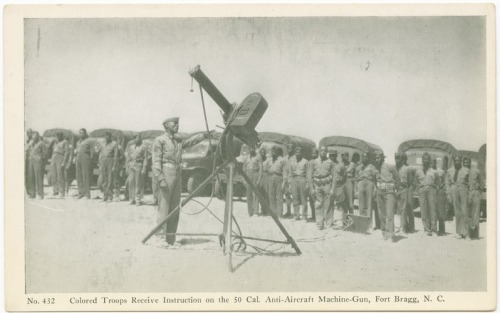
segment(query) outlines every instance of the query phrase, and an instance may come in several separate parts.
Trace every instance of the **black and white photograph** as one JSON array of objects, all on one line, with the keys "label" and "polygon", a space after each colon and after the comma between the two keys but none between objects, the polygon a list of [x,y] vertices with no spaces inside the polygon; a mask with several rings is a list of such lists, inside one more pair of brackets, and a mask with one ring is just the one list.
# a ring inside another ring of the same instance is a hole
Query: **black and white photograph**
[{"label": "black and white photograph", "polygon": [[[404,6],[345,12],[329,5],[261,6],[218,6],[180,6],[122,7],[130,16],[95,6],[79,15],[73,8],[48,6],[37,11],[6,10],[6,22],[12,17],[20,36],[12,41],[19,67],[12,79],[17,100],[5,104],[15,108],[18,124],[5,134],[17,132],[15,171],[6,165],[6,222],[15,220],[16,229],[6,227],[6,243],[14,244],[15,266],[23,274],[8,276],[20,297],[8,309],[39,310],[240,310],[393,310],[494,309],[496,304],[496,135],[494,66],[494,7],[487,5],[443,8],[430,6],[413,11]],[[482,300],[459,303],[470,296]],[[10,185],[8,175],[14,175],[17,182]],[[19,161],[22,141],[24,162]]]}]

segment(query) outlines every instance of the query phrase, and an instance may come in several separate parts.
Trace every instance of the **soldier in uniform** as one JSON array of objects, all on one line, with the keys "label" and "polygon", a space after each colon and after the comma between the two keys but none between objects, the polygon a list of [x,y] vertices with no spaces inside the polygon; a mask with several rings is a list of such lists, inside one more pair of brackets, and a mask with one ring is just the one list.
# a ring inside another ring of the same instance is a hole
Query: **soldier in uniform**
[{"label": "soldier in uniform", "polygon": [[52,160],[51,167],[52,175],[54,175],[54,179],[60,198],[64,198],[66,190],[66,169],[69,157],[69,151],[68,144],[67,140],[63,138],[63,133],[59,132],[56,134],[57,138],[57,143],[54,144],[52,156]]},{"label": "soldier in uniform", "polygon": [[79,191],[79,199],[83,198],[90,199],[90,183],[92,167],[92,159],[94,158],[95,152],[94,145],[91,140],[88,136],[85,127],[79,130],[80,135],[80,139],[77,144],[76,169],[77,182]]},{"label": "soldier in uniform", "polygon": [[327,149],[324,145],[319,148],[319,157],[312,162],[312,167],[309,171],[308,181],[310,186],[313,186],[315,195],[315,206],[316,214],[315,212],[317,226],[319,230],[323,230],[326,227],[332,226],[333,222],[333,212],[330,205],[330,196],[334,172],[334,164],[327,156]]},{"label": "soldier in uniform", "polygon": [[[254,147],[249,147],[250,154],[243,164],[243,168],[245,172],[252,182],[254,186],[259,186],[261,183],[263,171],[262,159],[256,153]],[[247,201],[248,213],[250,217],[258,213],[259,207],[259,202],[258,198],[256,194],[250,187],[251,186],[246,186],[246,195]]]},{"label": "soldier in uniform", "polygon": [[44,177],[45,164],[47,156],[47,148],[45,144],[36,130],[33,133],[32,143],[29,149],[29,183],[30,193],[29,191],[30,198],[35,198],[36,194],[40,199],[44,199],[44,187],[43,183]]},{"label": "soldier in uniform", "polygon": [[436,197],[437,225],[437,230],[438,236],[446,235],[445,227],[445,223],[447,216],[447,211],[448,213],[447,207],[448,203],[447,202],[447,197],[445,188],[446,170],[447,170],[448,158],[445,156],[443,160],[442,170],[437,168],[437,160],[432,158],[431,165],[432,169],[437,170],[439,180],[438,181]]},{"label": "soldier in uniform", "polygon": [[[267,152],[265,148],[261,148],[259,151],[260,159],[261,157],[263,167],[261,183],[259,187],[262,193],[268,202],[269,204],[269,176],[270,158],[267,158]],[[267,212],[264,211],[264,207],[262,203],[261,206],[261,215],[267,215]]]},{"label": "soldier in uniform", "polygon": [[281,148],[274,145],[271,150],[271,157],[269,160],[269,187],[270,207],[272,211],[276,213],[279,218],[283,218],[283,192],[285,188],[285,183],[287,179],[286,174],[287,176],[286,162],[283,158]]},{"label": "soldier in uniform", "polygon": [[[192,146],[200,142],[207,137],[207,134],[200,134],[185,140],[174,139],[174,135],[178,132],[179,126],[179,117],[164,119],[163,126],[166,132],[154,140],[152,149],[153,153],[153,160],[152,169],[158,183],[159,193],[158,223],[162,222],[168,215],[178,207],[180,203],[182,182],[181,177],[182,149]],[[169,234],[176,233],[179,220],[179,210],[167,221],[164,231]],[[166,240],[169,245],[175,245],[175,235],[167,235]]]},{"label": "soldier in uniform", "polygon": [[[342,152],[341,157],[342,163],[346,170],[346,177],[345,188],[347,196],[347,209],[349,214],[354,214],[354,198],[355,190],[354,181],[356,169],[357,164],[349,161],[349,152]],[[354,159],[354,154],[353,157]]]},{"label": "soldier in uniform", "polygon": [[422,167],[418,169],[415,174],[415,190],[418,192],[422,221],[425,233],[429,236],[432,236],[432,232],[437,233],[437,211],[436,207],[437,201],[437,188],[439,184],[439,177],[438,172],[431,168],[431,158],[428,153],[424,153],[422,157]]},{"label": "soldier in uniform", "polygon": [[394,242],[394,217],[396,206],[396,194],[400,187],[400,178],[395,166],[383,162],[385,157],[382,151],[377,151],[375,154],[375,160],[377,172],[376,173],[377,199],[377,208],[379,212],[380,222],[384,240],[390,239]]},{"label": "soldier in uniform", "polygon": [[29,166],[30,162],[29,161],[30,159],[29,152],[31,148],[32,142],[33,133],[32,129],[27,129],[26,133],[25,154],[25,187],[27,194],[31,196],[30,192],[29,177]]},{"label": "soldier in uniform", "polygon": [[302,157],[302,151],[301,147],[295,147],[295,158],[290,160],[290,181],[292,189],[292,194],[295,220],[300,220],[302,216],[306,222],[307,220],[307,213],[306,206],[307,208],[306,183],[306,178],[308,161]]},{"label": "soldier in uniform", "polygon": [[469,189],[469,214],[468,218],[469,222],[468,228],[469,232],[469,237],[472,239],[477,239],[479,236],[479,224],[480,210],[481,192],[483,189],[483,180],[480,171],[475,167],[471,168],[469,158],[464,158],[463,163],[464,167],[469,168],[469,179],[468,183]]},{"label": "soldier in uniform", "polygon": [[[113,179],[114,193],[115,201],[120,201],[120,192],[123,180],[126,180],[125,165],[125,148],[119,143],[118,138],[115,138],[117,145],[117,157],[114,171],[113,172]],[[127,193],[125,198],[129,197]]]},{"label": "soldier in uniform", "polygon": [[292,143],[288,143],[287,146],[287,154],[284,158],[286,162],[287,173],[286,177],[287,177],[285,189],[285,195],[287,210],[284,216],[285,217],[291,217],[292,195],[292,190],[290,178],[291,176],[289,172],[290,170],[290,164],[291,160],[295,158],[294,151],[294,147]]},{"label": "soldier in uniform", "polygon": [[357,166],[356,171],[356,177],[355,179],[357,183],[358,197],[359,214],[362,216],[366,216],[371,217],[372,213],[373,200],[375,195],[375,181],[376,169],[374,165],[370,163],[370,156],[369,152],[364,152],[362,155],[362,163]]},{"label": "soldier in uniform", "polygon": [[147,164],[148,160],[147,149],[143,144],[141,136],[136,134],[135,139],[135,144],[132,144],[128,152],[128,159],[126,162],[128,169],[128,176],[127,180],[129,184],[128,190],[129,194],[130,204],[135,204],[139,207],[142,203],[142,197],[143,185],[145,178]]},{"label": "soldier in uniform", "polygon": [[468,200],[469,192],[468,188],[469,180],[469,169],[462,166],[462,160],[460,156],[456,156],[453,158],[455,166],[448,169],[446,177],[446,190],[448,195],[451,199],[454,208],[456,220],[456,238],[461,239],[465,238],[470,240],[468,225],[469,225],[468,216],[469,218]]},{"label": "soldier in uniform", "polygon": [[412,206],[413,195],[413,191],[412,187],[413,183],[412,174],[407,162],[407,157],[406,153],[402,152],[397,152],[395,155],[396,168],[400,177],[401,183],[401,190],[398,191],[397,198],[397,210],[400,217],[400,231],[406,233],[411,233],[415,231],[414,225],[413,204]]},{"label": "soldier in uniform", "polygon": [[[308,179],[307,183],[306,188],[307,197],[309,201],[309,205],[311,209],[312,220],[314,221],[316,220],[315,215],[315,197],[314,186]],[[319,150],[315,147],[314,147],[311,152],[311,160],[308,161],[308,172],[307,177],[309,177],[313,174],[311,172],[313,167],[312,163],[318,158]]]},{"label": "soldier in uniform", "polygon": [[117,142],[113,140],[111,132],[106,132],[105,137],[105,143],[101,149],[99,158],[100,164],[100,168],[102,177],[103,199],[102,201],[107,201],[111,202],[113,198],[113,189],[114,173],[116,169],[118,161],[118,146]]}]

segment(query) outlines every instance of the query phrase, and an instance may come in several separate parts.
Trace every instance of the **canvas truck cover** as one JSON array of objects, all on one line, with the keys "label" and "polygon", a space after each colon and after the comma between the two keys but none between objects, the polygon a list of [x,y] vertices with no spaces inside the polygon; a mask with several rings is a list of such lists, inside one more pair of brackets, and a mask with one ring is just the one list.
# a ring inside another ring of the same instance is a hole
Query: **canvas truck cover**
[{"label": "canvas truck cover", "polygon": [[476,160],[477,161],[479,157],[479,153],[475,151],[463,150],[459,150],[458,153],[461,157],[466,157],[472,160]]},{"label": "canvas truck cover", "polygon": [[112,134],[113,138],[115,138],[119,144],[123,144],[125,137],[125,135],[123,131],[115,129],[101,128],[103,129],[99,129],[92,131],[89,135],[90,137],[95,138],[104,138],[106,133],[106,132],[110,132]]},{"label": "canvas truck cover", "polygon": [[369,143],[363,140],[355,138],[342,136],[328,136],[330,137],[325,137],[320,140],[319,146],[336,146],[352,148],[360,150],[362,152],[367,151],[371,153],[378,151],[382,151],[381,147],[377,145]]},{"label": "canvas truck cover", "polygon": [[454,146],[446,142],[438,140],[428,139],[418,139],[406,141],[400,144],[398,151],[403,152],[413,148],[418,149],[436,149],[444,151],[453,156],[457,154],[458,152]]},{"label": "canvas truck cover", "polygon": [[311,158],[312,149],[316,146],[314,142],[309,139],[297,136],[292,135],[288,135],[272,132],[259,132],[259,137],[261,141],[266,142],[275,142],[281,144],[286,145],[290,143],[294,145],[294,146],[298,146],[302,148],[302,152],[304,156],[304,158],[309,159]]},{"label": "canvas truck cover", "polygon": [[57,133],[61,132],[62,133],[64,138],[70,140],[68,141],[73,141],[78,135],[72,131],[68,129],[55,128],[53,129],[49,129],[44,132],[42,137],[47,138],[52,137],[56,138]]}]

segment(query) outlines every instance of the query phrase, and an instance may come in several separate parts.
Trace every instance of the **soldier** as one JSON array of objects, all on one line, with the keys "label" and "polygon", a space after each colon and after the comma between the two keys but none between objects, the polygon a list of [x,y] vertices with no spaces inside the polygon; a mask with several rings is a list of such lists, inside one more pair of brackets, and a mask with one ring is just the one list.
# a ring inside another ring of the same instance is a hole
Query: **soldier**
[{"label": "soldier", "polygon": [[413,198],[413,191],[412,187],[413,183],[412,173],[408,165],[407,161],[407,157],[406,153],[402,152],[397,152],[395,155],[396,168],[400,177],[401,183],[401,190],[398,191],[397,198],[397,210],[400,215],[400,231],[405,233],[405,234],[414,232],[414,220],[412,200]]},{"label": "soldier", "polygon": [[75,155],[75,150],[74,143],[73,145],[74,140],[70,140],[68,143],[68,147],[67,148],[68,154],[66,163],[64,169],[64,175],[66,180],[65,183],[65,189],[66,195],[69,195],[69,188],[71,184],[74,180],[76,176]]},{"label": "soldier", "polygon": [[[263,171],[263,166],[261,158],[256,153],[254,147],[249,147],[250,154],[243,164],[243,168],[245,172],[252,182],[254,186],[259,186],[261,183]],[[250,217],[258,213],[259,207],[259,201],[255,192],[247,184],[246,189],[246,195],[247,201],[248,213]]]},{"label": "soldier", "polygon": [[415,174],[415,190],[418,192],[422,221],[425,233],[429,236],[432,236],[432,232],[437,233],[437,211],[436,207],[437,201],[437,188],[439,184],[439,177],[438,172],[431,168],[431,158],[428,153],[424,153],[422,157],[422,167],[418,169]]},{"label": "soldier", "polygon": [[357,166],[356,171],[356,178],[358,193],[358,197],[359,215],[372,217],[372,209],[373,201],[375,194],[375,181],[376,169],[374,165],[370,163],[370,155],[367,151],[362,154],[362,163]]},{"label": "soldier", "polygon": [[45,164],[47,156],[47,148],[45,144],[36,130],[33,133],[32,143],[29,150],[29,185],[30,193],[29,191],[30,198],[35,198],[35,193],[40,199],[44,199],[44,188],[43,184],[44,176]]},{"label": "soldier", "polygon": [[[152,165],[153,173],[157,178],[159,193],[158,223],[162,222],[166,217],[178,207],[180,203],[182,182],[181,177],[182,149],[192,146],[200,142],[206,138],[207,134],[200,134],[185,140],[180,140],[174,139],[174,135],[178,132],[179,126],[179,117],[168,118],[162,123],[166,133],[154,139],[152,151],[153,151],[153,163]],[[176,233],[179,220],[179,209],[167,222],[166,226],[160,235],[165,231],[167,233],[166,240],[169,245],[175,245],[175,235],[167,235]]]},{"label": "soldier", "polygon": [[439,180],[438,181],[436,196],[436,203],[437,219],[438,223],[437,224],[438,236],[442,236],[446,234],[445,227],[445,221],[447,217],[447,197],[445,188],[446,170],[447,170],[448,158],[445,156],[443,160],[442,170],[437,168],[437,160],[432,158],[431,165],[432,168],[437,171]]},{"label": "soldier", "polygon": [[334,171],[334,164],[327,156],[327,149],[324,145],[319,148],[319,157],[312,162],[312,167],[309,171],[308,181],[310,186],[313,186],[315,195],[315,210],[316,222],[319,230],[322,230],[326,227],[330,227],[333,223],[333,212],[329,203],[330,201],[330,193],[332,188],[332,184]]},{"label": "soldier", "polygon": [[384,240],[390,239],[395,243],[394,230],[394,215],[396,207],[396,193],[400,187],[400,180],[398,172],[395,167],[384,162],[385,157],[382,151],[377,151],[375,154],[375,160],[377,172],[376,173],[377,199],[377,208],[379,212],[380,222]]},{"label": "soldier", "polygon": [[111,132],[106,132],[105,137],[105,143],[101,149],[99,159],[100,163],[100,167],[102,178],[103,198],[102,202],[111,202],[113,198],[113,189],[114,173],[116,169],[118,160],[118,146],[117,142],[113,140]]},{"label": "soldier", "polygon": [[147,164],[148,160],[147,149],[143,144],[141,136],[136,134],[135,139],[135,144],[131,144],[128,154],[128,159],[126,163],[128,168],[128,177],[129,189],[128,187],[130,203],[131,205],[135,204],[139,207],[142,203],[142,198],[143,184],[145,177]]},{"label": "soldier", "polygon": [[[354,214],[354,195],[355,191],[354,184],[354,180],[356,169],[357,164],[349,161],[349,152],[342,152],[341,157],[342,163],[346,170],[346,176],[345,189],[347,196],[347,209],[349,214]],[[353,156],[354,159],[354,153]]]},{"label": "soldier", "polygon": [[[346,193],[346,187],[347,173],[346,168],[343,163],[335,162],[331,194],[330,205],[332,206],[332,210],[335,208],[342,213],[342,219],[343,225],[347,225],[348,203],[348,197]],[[333,155],[336,156],[336,153]]]},{"label": "soldier", "polygon": [[271,157],[269,161],[269,187],[270,207],[273,212],[276,213],[279,218],[283,218],[283,192],[285,188],[285,183],[287,179],[286,174],[287,176],[286,162],[282,156],[282,152],[281,147],[273,146],[271,150]]},{"label": "soldier", "polygon": [[454,156],[454,167],[448,169],[446,177],[446,188],[447,194],[453,204],[456,220],[456,239],[465,239],[470,240],[468,227],[469,223],[468,219],[469,215],[468,204],[468,193],[469,173],[469,169],[462,166],[462,160],[460,156]]},{"label": "soldier", "polygon": [[307,212],[306,208],[307,204],[306,191],[306,178],[308,161],[302,157],[302,151],[301,147],[295,147],[295,158],[291,159],[290,162],[289,172],[290,176],[290,181],[292,189],[292,194],[295,220],[300,220],[302,216],[306,222],[307,220]]},{"label": "soldier", "polygon": [[[316,220],[315,215],[315,200],[314,185],[308,181],[308,182],[306,186],[306,191],[308,200],[311,210],[312,220],[314,221]],[[314,147],[311,152],[311,159],[308,163],[308,172],[307,177],[309,177],[313,174],[311,172],[313,168],[313,167],[312,163],[318,158],[319,150],[315,147]]]},{"label": "soldier", "polygon": [[291,170],[289,169],[291,160],[295,158],[294,151],[295,151],[294,147],[292,143],[288,143],[287,146],[287,154],[284,158],[286,162],[287,173],[286,177],[287,177],[285,189],[285,196],[287,208],[287,212],[285,213],[284,217],[291,217],[292,194],[292,189],[290,179],[291,176],[289,172]]},{"label": "soldier", "polygon": [[113,171],[113,181],[115,201],[121,201],[120,196],[120,192],[123,180],[126,180],[125,165],[125,154],[123,146],[119,143],[118,138],[115,138],[117,143],[117,157],[114,170]]},{"label": "soldier", "polygon": [[52,156],[52,162],[51,167],[52,175],[54,175],[54,179],[60,198],[64,198],[66,190],[66,168],[68,163],[69,155],[69,151],[68,144],[67,140],[63,138],[63,133],[59,132],[56,134],[57,138],[57,143],[54,144]]},{"label": "soldier", "polygon": [[84,197],[87,199],[90,199],[90,183],[92,166],[92,159],[94,158],[95,152],[94,145],[92,141],[88,136],[85,127],[79,130],[80,135],[80,139],[77,144],[76,167],[77,185],[78,183],[79,194],[78,198],[80,199]]},{"label": "soldier", "polygon": [[30,157],[29,153],[31,148],[32,142],[33,133],[32,129],[27,129],[26,133],[25,154],[25,187],[27,194],[31,196],[30,192],[29,177],[29,166],[30,162],[29,161]]},{"label": "soldier", "polygon": [[[259,187],[262,193],[268,202],[269,204],[269,176],[270,158],[267,158],[267,152],[265,148],[261,148],[259,151],[259,154],[262,161],[263,167],[262,177],[260,186]],[[261,206],[261,210],[260,214],[263,215],[267,215],[267,212],[264,211],[264,207],[262,203]]]},{"label": "soldier", "polygon": [[483,180],[480,172],[476,167],[470,168],[470,159],[464,157],[463,166],[469,169],[469,179],[468,183],[469,187],[469,214],[468,218],[469,222],[468,229],[469,227],[469,236],[471,239],[475,239],[479,238],[479,224],[480,210],[481,192],[483,189]]}]

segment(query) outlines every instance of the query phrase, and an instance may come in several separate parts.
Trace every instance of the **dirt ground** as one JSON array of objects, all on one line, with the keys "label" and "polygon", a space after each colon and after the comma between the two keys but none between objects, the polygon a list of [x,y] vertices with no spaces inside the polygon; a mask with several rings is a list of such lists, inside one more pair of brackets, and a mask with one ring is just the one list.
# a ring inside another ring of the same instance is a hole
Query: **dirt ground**
[{"label": "dirt ground", "polygon": [[[104,203],[99,200],[78,200],[73,196],[58,200],[48,195],[44,200],[27,200],[25,209],[26,217],[26,289],[28,293],[58,292],[136,292],[301,291],[486,291],[486,222],[481,223],[479,240],[467,241],[454,239],[455,222],[446,222],[447,237],[429,237],[424,234],[420,218],[416,218],[417,233],[404,235],[395,243],[383,240],[380,229],[366,235],[335,229],[318,231],[314,222],[282,220],[285,227],[297,242],[303,254],[298,257],[291,246],[251,241],[247,242],[270,252],[258,253],[250,246],[243,252],[235,253],[233,259],[234,273],[228,272],[224,256],[217,237],[177,237],[183,246],[175,248],[166,247],[163,240],[155,236],[145,245],[140,242],[156,224],[156,209],[152,204],[152,195],[145,196],[146,204],[139,207],[125,202]],[[244,235],[269,239],[284,240],[284,236],[270,217],[248,217],[245,201],[235,201],[234,214]],[[189,233],[222,233],[222,224],[206,210],[199,214],[189,215],[200,211],[203,207],[195,202],[189,202],[181,214],[178,232]],[[222,220],[224,210],[224,202],[214,198],[209,209]],[[195,198],[204,204],[209,197]],[[91,196],[96,197],[101,192],[94,190]],[[400,223],[396,216],[396,226]]]}]

